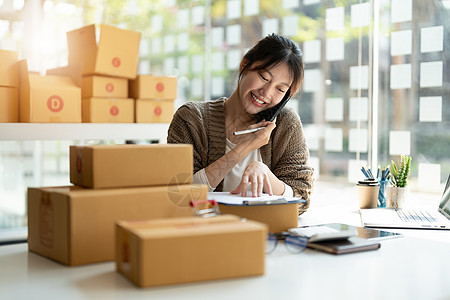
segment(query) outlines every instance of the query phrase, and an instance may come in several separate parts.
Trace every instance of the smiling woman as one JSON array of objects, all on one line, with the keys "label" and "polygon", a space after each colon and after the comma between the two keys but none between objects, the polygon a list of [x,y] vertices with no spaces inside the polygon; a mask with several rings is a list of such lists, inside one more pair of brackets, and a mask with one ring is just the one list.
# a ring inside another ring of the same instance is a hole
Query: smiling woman
[{"label": "smiling woman", "polygon": [[[309,154],[298,113],[284,107],[274,121],[258,120],[258,115],[285,102],[300,89],[303,79],[303,66],[302,53],[296,44],[289,39],[276,34],[271,34],[258,42],[243,58],[240,64],[238,86],[229,98],[222,98],[207,102],[188,102],[178,109],[169,128],[167,142],[172,143],[185,143],[192,144],[194,148],[194,182],[209,185],[210,191],[226,191],[246,196],[248,191],[254,197],[259,196],[264,192],[271,195],[300,196],[308,201],[300,209],[299,213],[306,211],[313,184],[313,169],[308,166]],[[236,130],[260,128],[264,129],[238,136],[233,134]]]}]

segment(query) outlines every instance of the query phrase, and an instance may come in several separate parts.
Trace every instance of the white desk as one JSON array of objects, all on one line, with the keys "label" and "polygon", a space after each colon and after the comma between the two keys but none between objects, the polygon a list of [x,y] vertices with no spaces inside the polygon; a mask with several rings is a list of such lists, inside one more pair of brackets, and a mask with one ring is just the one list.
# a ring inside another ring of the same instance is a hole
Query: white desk
[{"label": "white desk", "polygon": [[[142,289],[137,287],[127,279],[115,271],[115,264],[111,262],[75,267],[68,267],[27,251],[27,244],[22,244],[0,247],[0,299],[206,299],[359,299],[440,299],[450,299],[450,232],[403,230],[405,237],[383,241],[380,250],[341,255],[336,256],[308,249],[303,254],[295,255],[289,253],[281,243],[277,250],[266,257],[266,272],[263,276],[211,281]],[[300,223],[337,222],[358,225],[359,219],[356,206],[351,198],[338,196],[333,193],[332,201],[326,201],[326,195],[317,194],[320,199],[313,199],[310,210],[300,218]]]}]

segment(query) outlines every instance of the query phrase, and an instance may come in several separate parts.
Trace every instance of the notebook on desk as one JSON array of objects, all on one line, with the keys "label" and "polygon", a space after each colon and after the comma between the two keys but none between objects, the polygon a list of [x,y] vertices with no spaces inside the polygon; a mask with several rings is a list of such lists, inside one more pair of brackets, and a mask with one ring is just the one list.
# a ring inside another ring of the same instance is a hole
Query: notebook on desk
[{"label": "notebook on desk", "polygon": [[450,177],[449,175],[441,200],[438,210],[421,210],[399,209],[388,209],[384,208],[366,209],[361,209],[360,211],[362,223],[364,227],[393,228],[429,229],[435,229],[450,230]]}]

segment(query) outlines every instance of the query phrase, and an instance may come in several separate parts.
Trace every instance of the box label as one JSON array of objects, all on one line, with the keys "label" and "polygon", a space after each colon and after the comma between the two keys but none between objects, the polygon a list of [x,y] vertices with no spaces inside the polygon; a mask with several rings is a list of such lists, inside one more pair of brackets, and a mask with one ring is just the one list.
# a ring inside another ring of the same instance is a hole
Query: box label
[{"label": "box label", "polygon": [[60,96],[56,95],[53,95],[49,97],[47,101],[47,106],[51,112],[59,112],[63,109],[64,105],[64,101],[63,100]]}]

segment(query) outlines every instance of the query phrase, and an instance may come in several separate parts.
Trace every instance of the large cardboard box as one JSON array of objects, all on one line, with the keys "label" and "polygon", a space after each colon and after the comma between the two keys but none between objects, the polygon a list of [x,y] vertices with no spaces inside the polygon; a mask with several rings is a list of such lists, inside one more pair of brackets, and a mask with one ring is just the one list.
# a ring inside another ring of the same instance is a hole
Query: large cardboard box
[{"label": "large cardboard box", "polygon": [[28,188],[28,250],[68,265],[78,265],[111,260],[115,259],[114,242],[114,223],[118,220],[126,220],[179,217],[184,216],[191,216],[192,212],[188,204],[192,200],[205,200],[207,196],[207,187],[202,185],[178,185],[180,186],[148,187],[121,189],[105,189],[101,190],[87,189],[75,186],[32,188]]},{"label": "large cardboard box", "polygon": [[101,98],[105,97],[112,98],[128,98],[128,80],[125,78],[119,78],[104,76],[100,76],[84,76],[82,80],[82,98],[100,97]]},{"label": "large cardboard box", "polygon": [[27,62],[23,59],[19,64],[20,87],[19,94],[19,118],[20,122],[35,122],[44,123],[53,122],[76,123],[81,122],[81,90],[71,77],[67,76],[53,75],[48,75],[44,76],[28,72]]},{"label": "large cardboard box", "polygon": [[78,63],[82,62],[83,68],[83,75],[104,75],[134,79],[137,74],[140,33],[128,30],[121,29],[111,26],[102,24],[100,27],[100,35],[98,45],[97,42],[95,25],[90,25],[67,33],[69,56],[69,64]]},{"label": "large cardboard box", "polygon": [[154,100],[146,99],[137,99],[135,104],[135,119],[136,123],[171,123],[174,113],[174,100],[164,100],[158,99]]},{"label": "large cardboard box", "polygon": [[18,52],[5,50],[0,50],[0,86],[17,87],[19,86],[18,63]]},{"label": "large cardboard box", "polygon": [[70,146],[70,180],[72,184],[93,188],[170,185],[183,184],[192,183],[193,167],[193,152],[192,145],[186,144],[153,144],[149,145],[106,145],[84,146]]},{"label": "large cardboard box", "polygon": [[0,123],[7,122],[18,122],[19,118],[18,109],[19,109],[18,102],[18,89],[14,87],[0,87]]},{"label": "large cardboard box", "polygon": [[206,218],[192,217],[136,222],[118,222],[116,228],[116,266],[118,271],[130,279],[140,287],[144,287],[236,277],[262,275],[265,270],[265,244],[267,236],[267,226],[261,223],[252,221],[241,222],[240,218],[231,215]]},{"label": "large cardboard box", "polygon": [[164,99],[171,100],[176,99],[177,95],[177,78],[173,77],[169,77],[148,75],[138,75],[136,79],[130,81],[130,97],[136,99]]},{"label": "large cardboard box", "polygon": [[82,122],[99,123],[134,123],[134,116],[135,104],[133,99],[109,98],[83,98],[82,101]]},{"label": "large cardboard box", "polygon": [[279,233],[283,231],[286,231],[290,228],[294,228],[298,227],[298,206],[297,202],[292,204],[257,205],[252,206],[230,205],[219,204],[220,213],[238,215],[238,216],[252,220],[258,221],[267,224],[269,227],[269,232],[275,233]]}]

